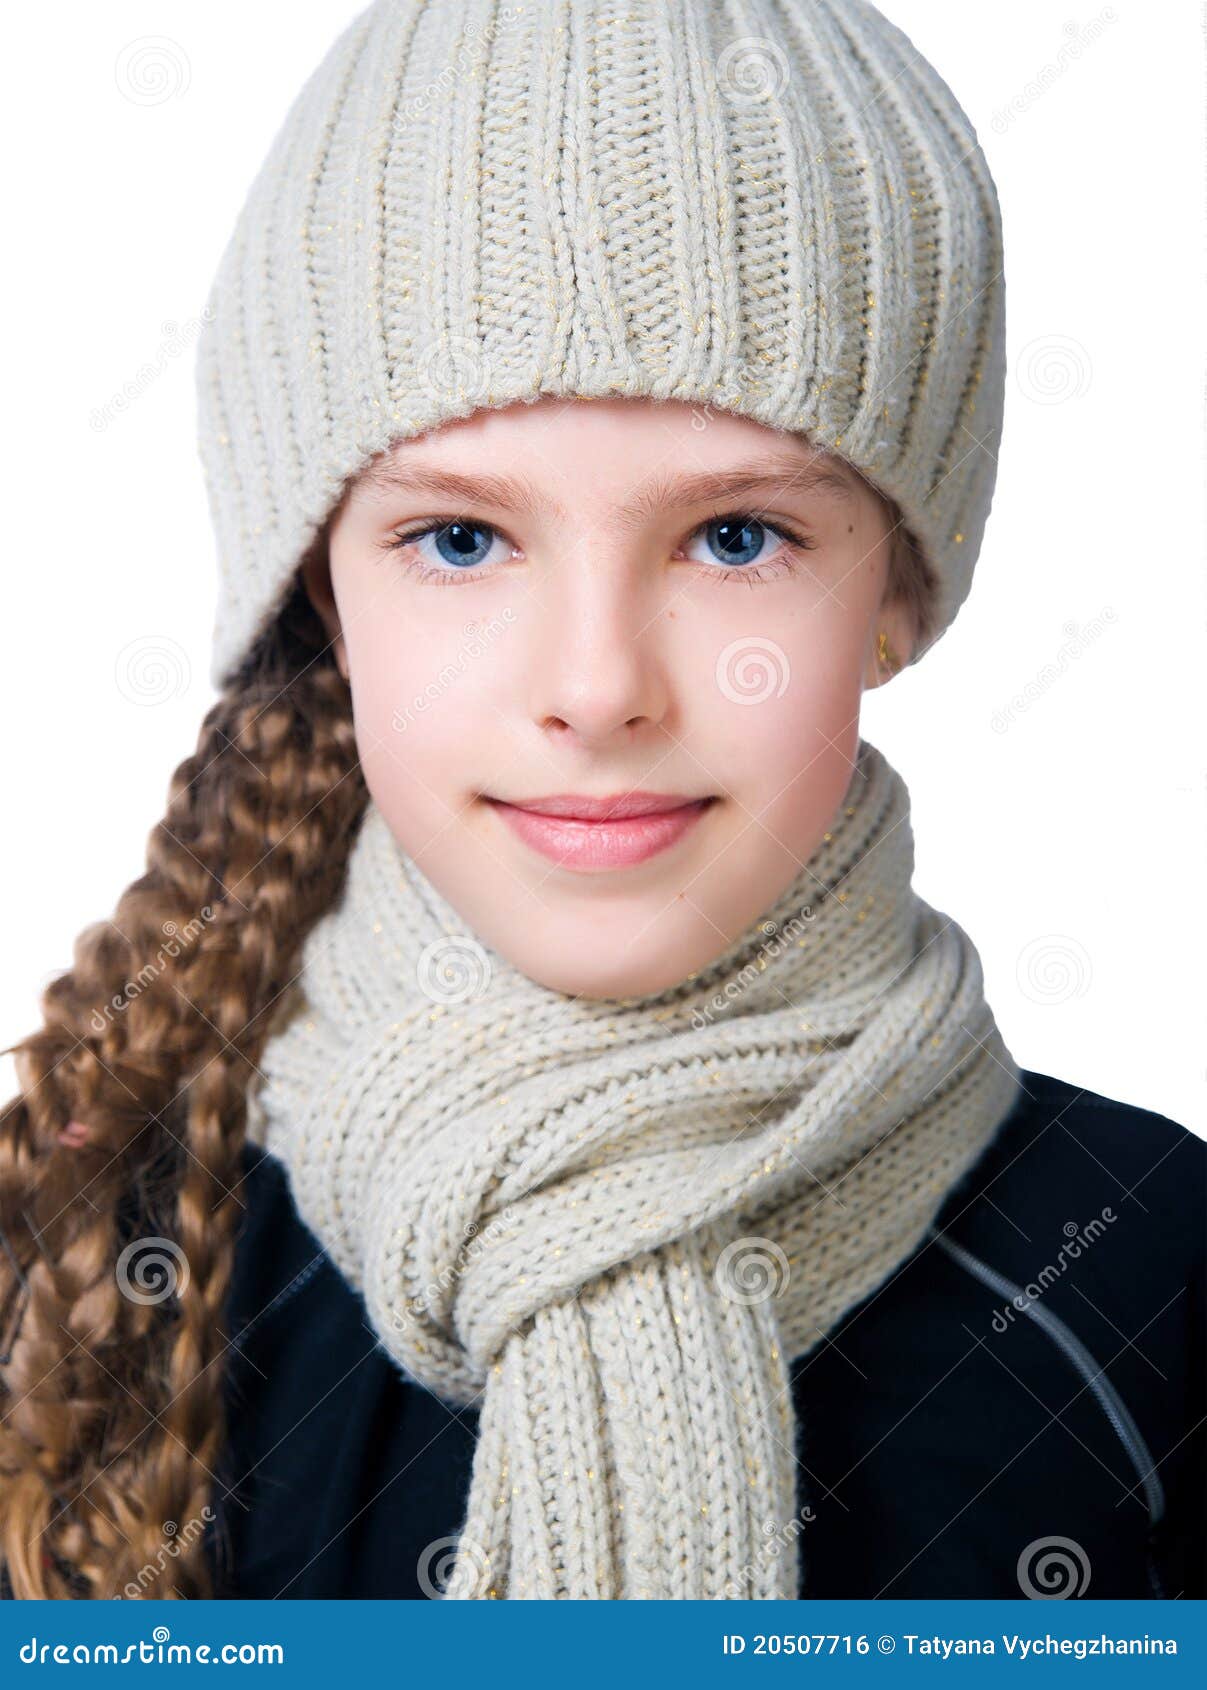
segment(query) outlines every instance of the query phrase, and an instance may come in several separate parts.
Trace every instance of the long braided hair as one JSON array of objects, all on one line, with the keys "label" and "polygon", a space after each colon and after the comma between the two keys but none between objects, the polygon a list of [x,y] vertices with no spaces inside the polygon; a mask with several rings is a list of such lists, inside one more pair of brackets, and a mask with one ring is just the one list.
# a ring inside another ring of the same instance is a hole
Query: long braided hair
[{"label": "long braided hair", "polygon": [[[90,925],[75,941],[73,967],[51,979],[41,998],[44,1027],[13,1047],[22,1092],[0,1114],[0,1563],[14,1598],[147,1596],[193,1598],[213,1593],[202,1523],[223,1441],[223,1315],[237,1227],[247,1085],[309,928],[336,898],[366,794],[357,758],[348,688],[334,663],[321,622],[299,580],[283,613],[203,720],[196,749],[173,773],[166,812],[147,838],[146,871],[123,891],[111,919]],[[150,1586],[139,1571],[157,1565],[165,1570]],[[86,1123],[87,1138],[74,1139],[69,1122]]]},{"label": "long braided hair", "polygon": [[[83,930],[70,969],[52,978],[42,994],[43,1027],[12,1047],[22,1092],[0,1112],[0,1585],[16,1598],[201,1597],[214,1594],[212,1540],[203,1528],[225,1439],[224,1312],[242,1203],[239,1194],[249,1078],[289,994],[307,933],[338,896],[367,795],[357,755],[350,696],[299,571],[286,605],[203,720],[196,750],[174,770],[166,813],[149,834],[146,871],[123,891],[112,917]],[[894,504],[883,500],[891,541],[887,597],[905,604],[921,640],[929,637],[936,579]]]}]

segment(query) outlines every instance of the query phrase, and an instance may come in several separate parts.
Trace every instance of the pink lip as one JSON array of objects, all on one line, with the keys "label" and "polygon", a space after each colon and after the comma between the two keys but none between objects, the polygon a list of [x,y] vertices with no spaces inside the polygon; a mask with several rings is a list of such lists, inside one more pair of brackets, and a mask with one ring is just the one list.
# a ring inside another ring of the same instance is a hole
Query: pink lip
[{"label": "pink lip", "polygon": [[523,806],[492,798],[487,800],[525,843],[562,867],[590,872],[636,865],[675,844],[687,834],[714,800],[710,797],[694,800],[671,794],[627,793],[599,800],[577,795],[556,795],[528,801]]}]

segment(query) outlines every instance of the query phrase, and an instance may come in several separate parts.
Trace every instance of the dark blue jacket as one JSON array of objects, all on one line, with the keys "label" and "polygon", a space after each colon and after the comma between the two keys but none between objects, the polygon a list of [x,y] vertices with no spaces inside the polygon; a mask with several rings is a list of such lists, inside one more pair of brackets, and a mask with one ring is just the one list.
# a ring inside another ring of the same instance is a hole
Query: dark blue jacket
[{"label": "dark blue jacket", "polygon": [[[1028,1071],[1021,1100],[986,1152],[945,1202],[934,1229],[918,1250],[792,1370],[797,1415],[803,1597],[1013,1597],[1063,1591],[1095,1597],[1204,1597],[1207,1412],[1204,1234],[1207,1221],[1207,1145],[1175,1122]],[[374,1340],[363,1304],[296,1214],[281,1162],[249,1146],[241,1228],[229,1305],[228,1446],[214,1498],[219,1520],[210,1545],[221,1594],[239,1597],[422,1597],[464,1518],[478,1414],[454,1409],[404,1376]]]}]

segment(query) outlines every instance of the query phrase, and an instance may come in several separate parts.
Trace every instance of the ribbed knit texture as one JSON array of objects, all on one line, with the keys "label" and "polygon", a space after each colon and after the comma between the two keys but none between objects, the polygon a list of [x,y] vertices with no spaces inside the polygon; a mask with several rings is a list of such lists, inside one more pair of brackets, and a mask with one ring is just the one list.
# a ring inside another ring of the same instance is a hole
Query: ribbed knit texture
[{"label": "ribbed knit texture", "polygon": [[475,411],[541,395],[654,397],[714,406],[808,436],[849,459],[897,502],[941,580],[936,638],[965,599],[993,494],[1004,386],[1004,295],[999,204],[977,137],[948,87],[905,36],[864,0],[531,0],[378,0],[344,30],[295,100],[254,182],[217,272],[197,355],[200,448],[216,532],[220,574],[211,677],[222,686],[278,607],[304,551],[353,474],[383,448]]},{"label": "ribbed knit texture", "polygon": [[882,1283],[920,1241],[953,1182],[975,1161],[1016,1098],[1020,1076],[985,1001],[979,957],[965,932],[912,891],[913,843],[906,786],[879,751],[863,740],[846,800],[820,847],[771,910],[698,975],[655,996],[606,1001],[575,998],[535,983],[474,937],[395,840],[373,804],[353,845],[343,896],[307,937],[299,985],[266,1049],[252,1103],[250,1133],[286,1162],[299,1211],[364,1298],[381,1343],[409,1375],[450,1401],[482,1408],[468,1510],[446,1594],[458,1598],[794,1598],[800,1580],[796,1434],[788,1362],[809,1352],[851,1306]]}]

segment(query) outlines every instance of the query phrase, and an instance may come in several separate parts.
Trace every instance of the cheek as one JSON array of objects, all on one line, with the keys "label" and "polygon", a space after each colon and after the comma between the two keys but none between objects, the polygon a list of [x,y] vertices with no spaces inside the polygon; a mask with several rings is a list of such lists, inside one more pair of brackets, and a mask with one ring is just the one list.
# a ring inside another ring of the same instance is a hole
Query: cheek
[{"label": "cheek", "polygon": [[408,849],[417,850],[443,829],[466,797],[457,772],[473,766],[486,723],[494,719],[482,696],[490,643],[472,628],[469,612],[452,613],[446,618],[417,618],[410,608],[378,598],[369,613],[344,623],[358,751],[369,790]]},{"label": "cheek", "polygon": [[[685,742],[694,754],[793,856],[803,861],[816,846],[841,803],[852,775],[857,750],[866,623],[844,606],[812,607],[804,613],[782,604],[766,615],[745,617],[749,633],[734,636],[731,628],[696,629],[702,641],[693,659],[680,655],[694,677]],[[700,663],[700,651],[713,653],[713,661]]]},{"label": "cheek", "polygon": [[778,601],[742,617],[744,632],[734,633],[734,616],[710,616],[685,632],[676,660],[677,674],[690,678],[683,698],[689,718],[720,749],[731,767],[759,770],[782,785],[832,741],[848,746],[857,740],[867,618],[844,605],[799,607],[799,600],[777,597]]},{"label": "cheek", "polygon": [[[862,607],[820,594],[807,601],[796,583],[791,590],[720,588],[678,605],[657,659],[668,668],[668,726],[683,745],[692,780],[706,771],[799,858],[808,855],[843,798],[856,754],[866,618]],[[408,849],[421,850],[448,826],[479,778],[486,784],[499,759],[494,752],[525,726],[534,654],[525,617],[502,602],[485,607],[478,595],[449,587],[418,616],[414,601],[378,587],[371,599],[356,604],[355,583],[346,576],[340,608],[347,646],[358,747],[368,787]]]}]

